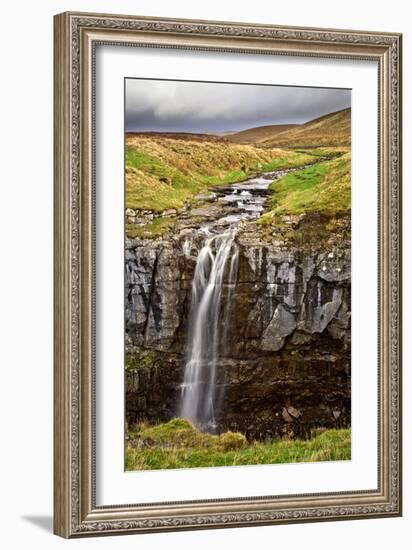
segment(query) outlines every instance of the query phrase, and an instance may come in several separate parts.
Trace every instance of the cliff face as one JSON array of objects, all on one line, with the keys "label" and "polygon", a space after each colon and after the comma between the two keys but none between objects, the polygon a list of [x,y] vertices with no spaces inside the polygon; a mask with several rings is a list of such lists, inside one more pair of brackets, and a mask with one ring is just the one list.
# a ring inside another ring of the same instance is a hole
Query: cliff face
[{"label": "cliff face", "polygon": [[[345,426],[350,424],[350,258],[348,242],[339,234],[320,247],[322,251],[292,244],[278,235],[263,238],[256,226],[242,232],[235,238],[239,248],[239,271],[236,289],[232,296],[230,319],[227,329],[227,345],[218,369],[218,384],[223,404],[218,422],[222,428],[243,431],[247,436],[263,438],[274,435],[307,436],[313,427]],[[126,410],[129,423],[144,418],[164,421],[177,414],[184,367],[188,315],[192,277],[196,261],[196,243],[187,246],[180,237],[170,235],[156,240],[128,240],[126,244],[126,349],[128,356],[126,375]]]}]

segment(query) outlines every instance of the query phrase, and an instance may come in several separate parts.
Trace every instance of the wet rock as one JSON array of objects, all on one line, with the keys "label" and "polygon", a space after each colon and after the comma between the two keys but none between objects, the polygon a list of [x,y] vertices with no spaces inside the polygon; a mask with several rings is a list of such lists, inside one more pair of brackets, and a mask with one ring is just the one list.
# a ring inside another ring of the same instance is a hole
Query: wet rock
[{"label": "wet rock", "polygon": [[342,304],[342,299],[343,289],[338,287],[331,290],[331,295],[325,297],[326,291],[324,291],[321,281],[316,281],[309,290],[310,290],[305,299],[304,307],[302,308],[299,322],[297,326],[301,330],[312,333],[317,332],[323,332],[332,320]]},{"label": "wet rock", "polygon": [[[278,232],[269,235],[258,227],[249,224],[235,237],[240,251],[237,285],[231,305],[230,321],[227,327],[227,347],[222,351],[217,374],[219,389],[223,404],[219,421],[221,428],[241,431],[249,438],[267,438],[288,435],[307,437],[311,430],[327,427],[346,426],[350,424],[350,265],[349,242],[339,234],[332,234],[329,245],[322,245],[321,251],[287,244]],[[144,419],[165,421],[178,414],[185,358],[192,279],[198,253],[205,237],[192,230],[200,225],[197,217],[207,220],[217,219],[222,213],[220,205],[210,203],[190,211],[186,220],[180,212],[176,214],[177,222],[175,230],[166,236],[154,239],[126,239],[125,258],[125,299],[126,345],[130,353],[144,349],[156,355],[153,363],[126,373],[126,407],[128,420]],[[223,288],[223,301],[228,292]]]},{"label": "wet rock", "polygon": [[304,220],[305,214],[300,214],[298,215],[286,215],[280,216],[281,221],[285,224],[294,227],[298,227],[299,223],[303,218]]},{"label": "wet rock", "polygon": [[319,264],[316,272],[318,276],[328,282],[349,281],[351,276],[350,267],[351,265],[348,251],[339,254],[336,252],[331,252],[325,255]]},{"label": "wet rock", "polygon": [[216,201],[217,197],[216,193],[200,193],[195,196],[195,199],[200,200],[213,202]]},{"label": "wet rock", "polygon": [[176,216],[177,212],[175,209],[166,209],[168,210],[164,210],[161,215],[163,217],[172,217]]},{"label": "wet rock", "polygon": [[302,413],[293,407],[288,407],[287,411],[293,418],[298,419],[302,414]]},{"label": "wet rock", "polygon": [[206,207],[201,207],[192,209],[190,214],[194,217],[198,217],[213,218],[217,216],[218,212],[218,210],[214,208],[208,207],[204,206]]},{"label": "wet rock", "polygon": [[262,349],[266,351],[279,351],[284,345],[286,336],[290,335],[295,330],[297,323],[294,315],[287,310],[283,304],[279,304],[272,318],[262,336]]},{"label": "wet rock", "polygon": [[283,418],[285,422],[289,423],[293,422],[293,420],[292,416],[291,416],[286,408],[283,408],[282,411],[282,418]]},{"label": "wet rock", "polygon": [[126,222],[129,224],[134,224],[142,226],[147,224],[153,220],[155,216],[153,212],[149,210],[143,210],[127,208],[125,212],[126,216]]}]

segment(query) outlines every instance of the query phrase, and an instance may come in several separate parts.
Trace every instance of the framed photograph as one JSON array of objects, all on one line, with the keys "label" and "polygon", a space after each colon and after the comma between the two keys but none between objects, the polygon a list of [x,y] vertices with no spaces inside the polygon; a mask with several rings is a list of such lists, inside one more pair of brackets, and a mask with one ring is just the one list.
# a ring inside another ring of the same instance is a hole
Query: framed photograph
[{"label": "framed photograph", "polygon": [[62,537],[169,531],[401,515],[401,231],[401,38],[400,34],[65,12],[55,17],[55,474],[54,531]]}]

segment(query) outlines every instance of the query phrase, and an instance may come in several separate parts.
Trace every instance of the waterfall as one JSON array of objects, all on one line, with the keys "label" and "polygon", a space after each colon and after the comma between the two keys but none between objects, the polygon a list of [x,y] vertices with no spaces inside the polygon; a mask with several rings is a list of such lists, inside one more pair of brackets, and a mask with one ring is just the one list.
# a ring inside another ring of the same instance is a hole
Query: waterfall
[{"label": "waterfall", "polygon": [[[188,345],[182,392],[180,416],[189,420],[202,429],[213,431],[216,427],[216,417],[219,411],[221,396],[217,390],[217,372],[219,357],[224,354],[232,296],[236,284],[238,267],[238,247],[235,241],[235,231],[230,230],[207,239],[198,256],[192,283],[192,294],[189,318]],[[225,296],[222,295],[225,288]]]}]

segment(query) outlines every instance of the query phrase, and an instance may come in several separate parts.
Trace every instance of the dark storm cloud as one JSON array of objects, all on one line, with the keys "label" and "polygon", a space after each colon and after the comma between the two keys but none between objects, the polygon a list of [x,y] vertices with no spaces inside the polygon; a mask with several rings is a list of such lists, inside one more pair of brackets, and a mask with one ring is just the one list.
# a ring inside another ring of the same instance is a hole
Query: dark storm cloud
[{"label": "dark storm cloud", "polygon": [[167,131],[210,132],[237,130],[268,124],[302,123],[322,115],[345,108],[350,106],[351,90],[337,89],[230,84],[174,81],[126,79],[126,131]]}]

